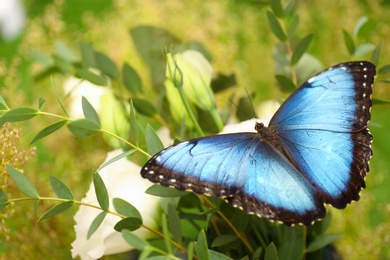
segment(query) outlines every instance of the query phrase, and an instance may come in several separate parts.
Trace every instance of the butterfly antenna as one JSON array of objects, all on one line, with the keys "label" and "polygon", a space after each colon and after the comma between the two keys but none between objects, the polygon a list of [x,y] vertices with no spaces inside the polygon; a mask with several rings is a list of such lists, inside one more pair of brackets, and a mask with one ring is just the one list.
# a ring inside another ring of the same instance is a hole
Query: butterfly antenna
[{"label": "butterfly antenna", "polygon": [[254,108],[251,96],[250,95],[250,94],[247,89],[245,89],[248,99],[249,100],[252,111],[252,118],[256,118],[256,114]]}]

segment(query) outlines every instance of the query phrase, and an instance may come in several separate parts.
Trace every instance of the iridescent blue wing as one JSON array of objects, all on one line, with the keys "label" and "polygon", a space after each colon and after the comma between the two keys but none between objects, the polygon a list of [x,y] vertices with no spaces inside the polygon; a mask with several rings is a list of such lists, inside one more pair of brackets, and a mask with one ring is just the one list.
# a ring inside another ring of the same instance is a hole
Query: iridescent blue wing
[{"label": "iridescent blue wing", "polygon": [[367,128],[367,124],[370,116],[372,86],[375,74],[375,66],[368,62],[351,62],[335,66],[311,78],[291,95],[282,105],[270,122],[269,129],[275,132],[282,143],[285,151],[290,160],[302,174],[320,194],[326,202],[338,208],[343,208],[353,200],[358,200],[360,190],[365,187],[364,178],[369,169],[368,163],[372,153],[370,146],[372,138]]},{"label": "iridescent blue wing", "polygon": [[237,134],[220,135],[191,140],[170,147],[153,156],[145,165],[141,171],[142,176],[154,182],[167,186],[172,186],[181,190],[190,190],[201,194],[205,193],[213,196],[224,197],[231,204],[267,219],[281,221],[289,225],[303,223],[307,225],[324,216],[325,212],[322,199],[316,191],[289,161],[286,157],[266,141],[258,134],[249,133],[241,133]]}]

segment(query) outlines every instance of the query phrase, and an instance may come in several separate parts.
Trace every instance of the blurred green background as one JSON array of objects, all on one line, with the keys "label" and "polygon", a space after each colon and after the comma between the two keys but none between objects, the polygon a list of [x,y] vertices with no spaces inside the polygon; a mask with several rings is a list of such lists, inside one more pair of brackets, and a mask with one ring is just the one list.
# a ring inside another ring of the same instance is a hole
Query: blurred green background
[{"label": "blurred green background", "polygon": [[[0,92],[11,107],[26,105],[37,107],[39,97],[47,99],[46,108],[54,113],[62,114],[53,93],[50,76],[37,81],[35,77],[45,64],[45,57],[39,58],[39,52],[49,55],[55,51],[56,42],[60,41],[77,51],[81,42],[86,42],[107,55],[117,64],[130,63],[140,74],[145,88],[151,85],[149,68],[139,57],[128,30],[140,25],[151,25],[163,28],[184,41],[194,40],[201,43],[213,57],[212,66],[216,72],[235,73],[239,90],[244,94],[246,89],[260,88],[262,92],[260,101],[281,97],[275,85],[273,51],[277,40],[270,30],[266,15],[267,1],[245,0],[192,1],[120,0],[41,0],[37,1],[22,1],[26,19],[20,35],[12,39],[3,38],[0,42]],[[374,105],[370,129],[374,137],[373,149],[374,153],[370,166],[371,170],[367,178],[367,189],[363,190],[361,200],[341,211],[329,208],[333,217],[331,232],[343,233],[343,237],[336,245],[342,256],[348,259],[390,259],[390,180],[388,173],[390,162],[390,142],[388,135],[390,124],[388,105]],[[370,59],[370,55],[359,57],[350,57],[344,43],[343,29],[351,33],[360,17],[365,16],[375,20],[375,26],[368,38],[372,44],[383,43],[378,66],[390,64],[390,1],[318,1],[296,1],[296,11],[300,18],[297,34],[303,36],[314,32],[314,40],[308,52],[316,57],[327,67],[340,62],[356,59]],[[109,148],[100,137],[81,139],[64,130],[35,144],[37,153],[23,167],[42,195],[54,196],[49,184],[49,175],[54,175],[63,180],[72,190],[76,198],[81,199],[89,187],[93,172],[103,161]],[[75,236],[73,231],[75,207],[61,215],[38,224],[34,223],[33,203],[24,202],[15,204],[1,213],[2,229],[0,235],[0,258],[5,259],[49,258],[70,259],[70,244]],[[29,149],[28,143],[39,130],[49,122],[47,118],[39,117],[30,122],[13,124],[23,130],[18,149]],[[387,77],[379,76],[374,85],[374,99],[390,100],[389,85],[379,80]],[[13,198],[24,196],[9,182],[6,193]],[[53,81],[59,91],[67,75],[53,74]],[[43,212],[52,206],[40,204],[38,211]],[[217,100],[226,106],[227,100]]]}]

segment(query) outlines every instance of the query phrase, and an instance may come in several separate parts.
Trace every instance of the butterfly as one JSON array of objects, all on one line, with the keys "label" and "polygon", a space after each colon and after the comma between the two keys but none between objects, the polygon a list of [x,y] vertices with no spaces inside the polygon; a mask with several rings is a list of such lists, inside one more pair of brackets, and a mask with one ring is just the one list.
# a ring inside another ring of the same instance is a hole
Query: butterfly
[{"label": "butterfly", "polygon": [[157,153],[141,168],[141,176],[153,182],[183,190],[190,190],[196,193],[224,198],[231,206],[238,207],[247,212],[272,221],[277,221],[289,225],[301,224],[310,225],[324,217],[326,212],[324,204],[329,204],[339,209],[345,208],[351,201],[360,199],[360,190],[365,187],[365,177],[369,169],[369,161],[372,155],[371,144],[373,138],[367,127],[370,116],[372,86],[376,72],[374,64],[366,61],[358,61],[339,64],[317,74],[309,79],[289,96],[273,116],[267,128],[263,123],[255,123],[256,133],[244,133],[222,134],[189,140],[169,147]]}]

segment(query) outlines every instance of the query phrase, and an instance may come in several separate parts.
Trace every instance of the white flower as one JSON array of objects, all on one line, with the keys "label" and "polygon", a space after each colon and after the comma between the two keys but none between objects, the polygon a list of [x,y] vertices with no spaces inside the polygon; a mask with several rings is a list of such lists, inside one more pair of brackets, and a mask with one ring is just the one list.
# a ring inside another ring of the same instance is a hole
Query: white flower
[{"label": "white flower", "polygon": [[95,85],[86,80],[84,80],[71,76],[64,81],[63,87],[70,100],[69,105],[69,113],[72,118],[84,118],[81,101],[83,95],[87,99],[97,112],[99,115],[100,109],[100,102],[102,95],[110,91],[105,87]]},{"label": "white flower", "polygon": [[[125,200],[137,208],[142,216],[144,225],[152,228],[156,228],[159,217],[159,202],[160,198],[143,193],[152,183],[141,177],[139,166],[123,158],[113,163],[102,169],[99,173],[107,188],[110,199],[110,210],[115,211],[112,205],[112,198],[120,198]],[[100,258],[104,255],[119,253],[131,250],[131,246],[127,244],[120,233],[114,230],[114,226],[121,218],[108,214],[102,224],[91,237],[87,241],[87,232],[92,222],[101,211],[90,207],[81,206],[74,217],[76,222],[75,226],[76,238],[72,245],[72,257],[74,258],[78,256],[82,259],[96,259]],[[98,205],[93,183],[82,202]],[[154,237],[151,232],[141,227],[141,228],[133,232],[144,239]],[[106,160],[107,161],[123,152],[119,149],[109,153]]]},{"label": "white flower", "polygon": [[24,8],[20,0],[0,0],[0,37],[4,38],[5,40],[10,41],[17,37],[21,32],[24,27],[26,18]]},{"label": "white flower", "polygon": [[255,127],[255,123],[257,122],[262,123],[267,126],[273,115],[277,110],[280,106],[278,102],[271,100],[270,101],[266,101],[262,103],[257,107],[256,111],[260,118],[261,119],[255,119],[255,118],[244,121],[237,124],[233,123],[230,123],[225,126],[222,132],[218,133],[221,134],[233,133],[242,132],[256,132]]}]

